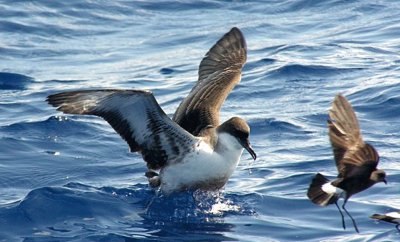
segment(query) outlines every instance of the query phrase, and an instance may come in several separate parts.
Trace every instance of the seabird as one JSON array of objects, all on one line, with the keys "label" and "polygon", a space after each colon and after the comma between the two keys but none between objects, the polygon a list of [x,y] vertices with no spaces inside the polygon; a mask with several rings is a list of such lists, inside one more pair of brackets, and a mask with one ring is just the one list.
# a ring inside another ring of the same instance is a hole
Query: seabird
[{"label": "seabird", "polygon": [[145,174],[152,187],[160,187],[161,191],[166,194],[187,189],[217,190],[224,186],[235,169],[238,163],[244,148],[248,151],[255,161],[256,155],[251,146],[249,140],[250,129],[246,121],[238,117],[233,117],[221,124],[219,120],[219,113],[221,106],[234,86],[240,82],[242,68],[246,61],[247,49],[244,37],[240,30],[234,27],[219,40],[207,53],[200,63],[197,83],[186,98],[181,103],[175,113],[172,120],[165,114],[150,91],[140,90],[82,90],[58,93],[47,97],[47,102],[66,114],[96,115],[105,119],[120,136],[128,143],[131,152],[139,152],[147,164],[148,170]]},{"label": "seabird", "polygon": [[334,157],[339,174],[336,180],[330,181],[319,173],[313,178],[308,190],[307,197],[314,203],[322,206],[326,206],[330,204],[335,204],[341,215],[343,228],[345,229],[345,223],[343,214],[338,205],[337,202],[340,197],[344,197],[343,209],[352,220],[355,230],[359,232],[355,221],[345,207],[348,200],[351,196],[366,189],[379,182],[384,182],[386,185],[386,175],[384,171],[377,168],[379,160],[379,155],[373,146],[363,141],[360,131],[359,123],[352,107],[343,95],[338,94],[334,99],[331,110],[329,112],[328,126],[329,130],[329,136],[333,151]]},{"label": "seabird", "polygon": [[370,217],[374,219],[380,220],[391,223],[396,224],[396,228],[400,233],[400,212],[388,212],[390,213],[382,214],[374,214]]}]

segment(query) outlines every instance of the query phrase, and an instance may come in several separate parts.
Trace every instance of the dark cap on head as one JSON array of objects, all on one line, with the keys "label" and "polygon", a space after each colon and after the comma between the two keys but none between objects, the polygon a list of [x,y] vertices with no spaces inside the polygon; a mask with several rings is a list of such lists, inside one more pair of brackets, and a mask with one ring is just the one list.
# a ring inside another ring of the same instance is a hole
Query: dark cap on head
[{"label": "dark cap on head", "polygon": [[233,117],[226,121],[218,127],[218,131],[221,132],[225,132],[239,138],[248,138],[250,133],[250,128],[245,120],[241,118],[237,117]]},{"label": "dark cap on head", "polygon": [[221,133],[227,133],[237,138],[239,142],[250,154],[255,161],[256,157],[256,154],[252,148],[249,141],[250,129],[246,121],[238,117],[234,117],[226,121],[217,128],[218,132]]},{"label": "dark cap on head", "polygon": [[381,182],[385,182],[383,183],[387,184],[386,178],[386,174],[384,170],[378,169],[377,169],[371,173],[370,180],[374,181],[376,183]]}]

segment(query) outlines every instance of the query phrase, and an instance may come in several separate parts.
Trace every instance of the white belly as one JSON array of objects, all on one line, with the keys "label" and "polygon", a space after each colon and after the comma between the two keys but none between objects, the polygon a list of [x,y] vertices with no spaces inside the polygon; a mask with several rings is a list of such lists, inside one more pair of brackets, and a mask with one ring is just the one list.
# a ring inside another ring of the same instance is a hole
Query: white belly
[{"label": "white belly", "polygon": [[202,144],[195,151],[188,154],[182,162],[169,165],[162,170],[160,174],[161,182],[161,188],[162,192],[168,194],[174,191],[178,191],[186,189],[194,189],[215,190],[220,188],[225,185],[225,184],[237,166],[243,151],[242,148],[230,150],[229,152],[217,153],[210,149],[208,145]]}]

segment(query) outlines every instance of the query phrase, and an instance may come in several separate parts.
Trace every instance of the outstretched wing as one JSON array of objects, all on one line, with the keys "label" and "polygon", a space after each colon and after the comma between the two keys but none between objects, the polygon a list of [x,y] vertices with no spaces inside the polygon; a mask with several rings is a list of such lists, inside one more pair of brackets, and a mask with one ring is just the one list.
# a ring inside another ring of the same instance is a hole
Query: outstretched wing
[{"label": "outstretched wing", "polygon": [[132,152],[138,151],[142,153],[144,159],[147,163],[149,168],[154,169],[158,169],[164,166],[168,162],[173,162],[178,161],[180,154],[190,149],[196,141],[196,138],[174,123],[163,111],[158,104],[151,92],[147,91],[133,90],[88,90],[84,91],[73,91],[60,93],[48,96],[47,101],[58,110],[68,114],[74,114],[95,115],[104,118],[121,136],[128,144]]},{"label": "outstretched wing", "polygon": [[223,103],[234,86],[241,81],[241,70],[246,61],[247,50],[245,40],[243,35],[239,29],[235,27],[227,33],[210,49],[201,62],[199,68],[199,77],[196,85],[182,102],[175,113],[173,119],[178,124],[193,135],[197,135],[205,127],[209,125],[215,126],[219,126],[219,111]]},{"label": "outstretched wing", "polygon": [[329,135],[337,167],[339,173],[339,177],[346,177],[352,174],[358,173],[358,170],[369,169],[376,166],[379,160],[379,156],[375,149],[370,145],[365,143],[362,138],[358,121],[354,111],[351,105],[346,98],[339,94],[335,98],[329,113],[328,127],[329,129]]}]

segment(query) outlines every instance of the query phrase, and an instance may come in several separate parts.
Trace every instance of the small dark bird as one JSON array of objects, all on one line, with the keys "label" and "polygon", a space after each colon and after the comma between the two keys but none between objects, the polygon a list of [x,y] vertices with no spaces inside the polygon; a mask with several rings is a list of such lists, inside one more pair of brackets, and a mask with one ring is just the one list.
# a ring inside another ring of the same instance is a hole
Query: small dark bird
[{"label": "small dark bird", "polygon": [[230,92],[241,79],[241,71],[246,61],[247,55],[246,43],[243,35],[238,28],[232,28],[211,48],[200,63],[198,82],[179,106],[172,120],[164,113],[151,92],[140,90],[83,90],[60,93],[48,96],[47,101],[58,110],[68,114],[95,115],[104,118],[129,145],[131,152],[140,152],[143,158],[147,163],[148,170],[145,174],[151,186],[158,187],[166,194],[187,189],[216,190],[224,186],[235,169],[238,163],[244,148],[256,159],[256,155],[251,146],[249,140],[250,129],[246,121],[238,117],[234,117],[220,124],[219,117],[220,108]]},{"label": "small dark bird", "polygon": [[390,213],[382,214],[375,214],[370,217],[373,219],[381,220],[383,221],[391,223],[396,224],[396,228],[400,233],[400,212],[388,212]]},{"label": "small dark bird", "polygon": [[343,209],[352,220],[355,230],[359,232],[355,221],[345,207],[348,200],[351,196],[366,189],[379,182],[384,182],[386,185],[386,175],[384,171],[377,168],[379,160],[379,155],[372,145],[364,142],[361,135],[358,121],[352,107],[345,97],[339,94],[335,97],[332,108],[329,112],[328,129],[329,127],[329,136],[333,150],[334,156],[339,175],[336,180],[330,181],[319,173],[314,177],[309,187],[307,195],[310,200],[317,205],[326,206],[330,204],[335,204],[340,212],[342,219],[342,225],[344,229],[346,228],[343,214],[338,205],[337,202],[340,197],[344,197]]}]

